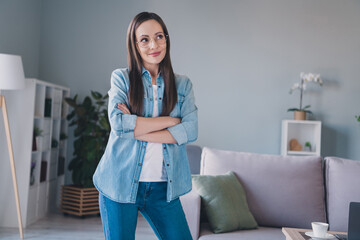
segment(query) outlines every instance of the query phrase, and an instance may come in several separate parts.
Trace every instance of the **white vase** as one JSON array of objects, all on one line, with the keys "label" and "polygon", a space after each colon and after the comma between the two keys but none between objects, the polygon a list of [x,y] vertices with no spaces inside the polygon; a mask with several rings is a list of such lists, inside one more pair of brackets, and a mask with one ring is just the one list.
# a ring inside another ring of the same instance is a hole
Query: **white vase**
[{"label": "white vase", "polygon": [[36,146],[36,151],[42,151],[43,145],[42,146],[43,142],[43,137],[41,136],[37,136],[36,138],[35,136]]}]

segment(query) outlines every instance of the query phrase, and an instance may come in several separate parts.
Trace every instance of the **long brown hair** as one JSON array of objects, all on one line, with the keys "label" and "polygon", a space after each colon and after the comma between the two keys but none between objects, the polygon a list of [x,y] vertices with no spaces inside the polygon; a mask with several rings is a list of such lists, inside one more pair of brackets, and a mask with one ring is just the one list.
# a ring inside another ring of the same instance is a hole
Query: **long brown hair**
[{"label": "long brown hair", "polygon": [[136,38],[135,31],[141,23],[152,19],[156,21],[160,24],[167,39],[166,50],[166,54],[163,60],[159,64],[159,70],[161,73],[164,80],[164,92],[161,116],[168,116],[175,106],[177,101],[177,94],[175,82],[175,77],[170,58],[170,38],[166,27],[162,19],[157,14],[148,12],[142,12],[136,15],[129,25],[127,33],[127,57],[128,61],[130,85],[129,88],[129,101],[131,113],[139,116],[143,116],[144,100],[144,86],[142,80],[142,65],[143,67],[142,59],[136,47]]}]

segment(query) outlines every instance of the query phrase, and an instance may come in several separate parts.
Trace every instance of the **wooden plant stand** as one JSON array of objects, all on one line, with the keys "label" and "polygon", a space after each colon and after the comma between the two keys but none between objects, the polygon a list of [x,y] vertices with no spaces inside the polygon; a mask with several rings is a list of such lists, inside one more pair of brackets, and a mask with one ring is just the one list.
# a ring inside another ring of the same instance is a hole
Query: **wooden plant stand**
[{"label": "wooden plant stand", "polygon": [[63,185],[61,191],[61,202],[60,211],[66,214],[70,214],[78,216],[82,216],[96,214],[100,213],[99,209],[98,198],[99,194],[96,188],[83,188],[71,185],[67,186]]}]

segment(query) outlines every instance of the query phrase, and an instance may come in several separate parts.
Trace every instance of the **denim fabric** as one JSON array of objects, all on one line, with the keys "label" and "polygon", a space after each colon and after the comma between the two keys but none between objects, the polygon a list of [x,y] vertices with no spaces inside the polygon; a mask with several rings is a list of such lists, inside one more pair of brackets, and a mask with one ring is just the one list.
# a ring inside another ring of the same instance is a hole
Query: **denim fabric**
[{"label": "denim fabric", "polygon": [[[139,179],[144,158],[147,142],[136,140],[134,137],[134,129],[136,125],[137,115],[123,114],[121,110],[117,109],[117,103],[125,103],[129,105],[128,97],[129,83],[128,69],[117,69],[112,73],[111,80],[111,88],[108,93],[109,95],[109,104],[108,108],[111,131],[107,146],[105,152],[98,165],[93,177],[94,184],[101,194],[114,201],[124,203],[135,203],[139,183]],[[170,115],[172,117],[178,117],[182,119],[181,123],[168,129],[177,142],[177,144],[163,144],[163,149],[164,163],[168,177],[167,182],[167,201],[169,202],[190,191],[192,187],[188,160],[186,150],[186,144],[193,142],[197,139],[198,133],[198,126],[197,109],[191,82],[187,77],[180,75],[175,75],[178,101]],[[152,82],[150,73],[143,67],[142,77],[144,88],[144,117],[152,117],[154,100]],[[162,112],[162,103],[164,88],[164,82],[160,73],[156,80],[158,88],[158,96],[159,112]]]},{"label": "denim fabric", "polygon": [[166,201],[167,182],[141,182],[139,185],[137,197],[135,203],[120,203],[110,200],[100,193],[99,196],[99,203],[101,216],[106,240],[134,240],[137,221],[138,211],[145,217],[159,239],[170,240],[185,240],[192,239],[190,231],[179,199],[178,198],[170,202]]}]

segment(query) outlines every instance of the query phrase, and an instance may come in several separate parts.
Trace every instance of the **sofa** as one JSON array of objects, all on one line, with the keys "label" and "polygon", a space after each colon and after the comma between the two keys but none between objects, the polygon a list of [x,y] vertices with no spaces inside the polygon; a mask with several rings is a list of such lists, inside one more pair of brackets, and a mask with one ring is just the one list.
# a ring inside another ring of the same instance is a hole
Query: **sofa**
[{"label": "sofa", "polygon": [[258,224],[258,228],[253,230],[238,230],[230,232],[213,234],[205,214],[201,213],[201,198],[194,187],[191,192],[180,198],[193,238],[202,240],[213,239],[275,240],[286,239],[280,228],[284,227],[305,228],[310,230],[312,221],[328,222],[330,231],[347,231],[349,201],[360,202],[360,161],[329,157],[324,158],[313,156],[282,156],[218,150],[204,147],[201,154],[200,175],[221,175],[230,171],[234,172],[245,191],[249,209]]}]

